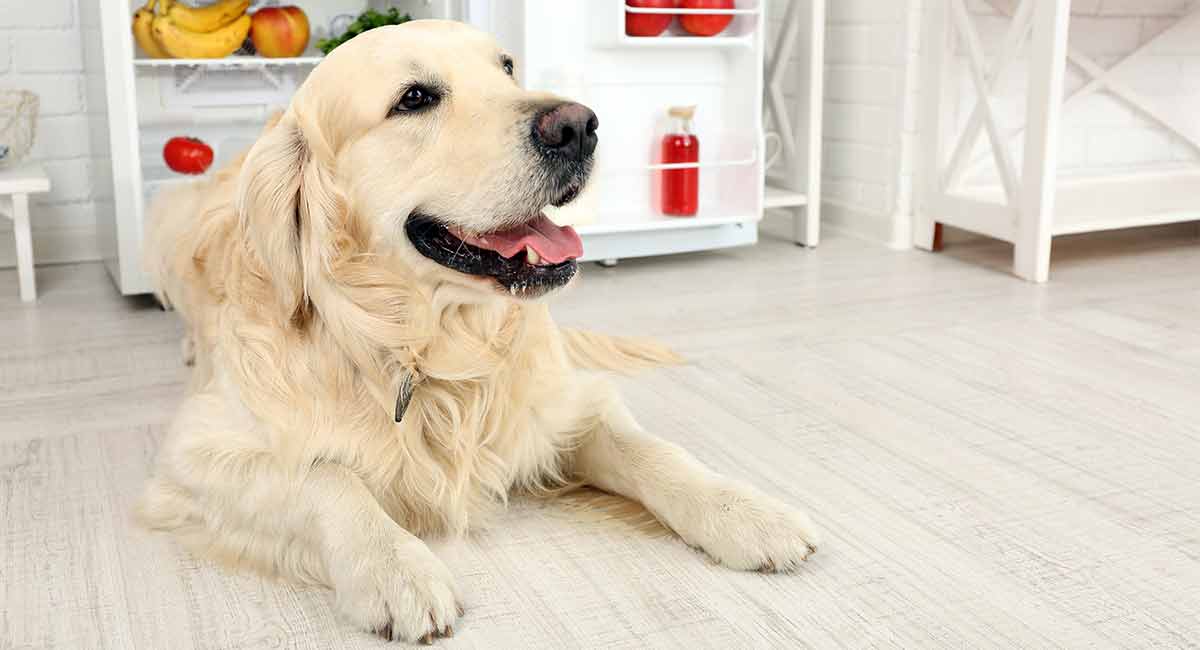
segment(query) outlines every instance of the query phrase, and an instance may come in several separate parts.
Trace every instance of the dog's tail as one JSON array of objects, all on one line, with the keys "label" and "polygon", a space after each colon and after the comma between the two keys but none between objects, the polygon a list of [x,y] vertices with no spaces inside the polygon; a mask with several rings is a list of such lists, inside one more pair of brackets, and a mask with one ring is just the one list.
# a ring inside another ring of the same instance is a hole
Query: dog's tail
[{"label": "dog's tail", "polygon": [[684,363],[684,359],[666,346],[648,339],[610,336],[593,332],[563,327],[561,331],[569,359],[578,368],[592,370],[607,370],[628,373],[643,369],[664,365],[678,365]]}]

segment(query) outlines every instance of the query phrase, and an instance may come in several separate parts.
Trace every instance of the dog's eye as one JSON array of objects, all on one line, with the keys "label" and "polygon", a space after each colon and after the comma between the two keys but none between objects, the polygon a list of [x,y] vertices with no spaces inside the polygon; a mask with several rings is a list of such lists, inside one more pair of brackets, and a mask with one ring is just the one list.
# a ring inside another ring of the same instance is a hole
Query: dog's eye
[{"label": "dog's eye", "polygon": [[501,61],[503,69],[508,76],[512,77],[514,74],[514,63],[513,58],[504,56]]},{"label": "dog's eye", "polygon": [[389,117],[399,113],[420,111],[437,103],[440,99],[438,95],[432,91],[422,86],[412,86],[406,90],[397,103],[389,112]]}]

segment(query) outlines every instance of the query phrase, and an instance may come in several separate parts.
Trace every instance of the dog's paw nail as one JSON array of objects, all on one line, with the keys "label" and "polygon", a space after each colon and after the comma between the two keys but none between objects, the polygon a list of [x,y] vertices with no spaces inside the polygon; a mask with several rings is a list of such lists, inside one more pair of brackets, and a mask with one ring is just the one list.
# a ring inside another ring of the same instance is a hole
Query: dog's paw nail
[{"label": "dog's paw nail", "polygon": [[419,643],[423,645],[433,645],[434,641],[432,633],[428,633],[419,638]]},{"label": "dog's paw nail", "polygon": [[375,634],[389,641],[393,641],[392,627],[391,623],[389,623],[381,628],[374,630]]},{"label": "dog's paw nail", "polygon": [[464,616],[465,612],[464,606],[460,603],[456,604],[457,611],[457,615],[460,617]]},{"label": "dog's paw nail", "polygon": [[452,627],[448,625],[442,632],[442,636],[448,638],[452,638],[454,635],[454,631]]}]

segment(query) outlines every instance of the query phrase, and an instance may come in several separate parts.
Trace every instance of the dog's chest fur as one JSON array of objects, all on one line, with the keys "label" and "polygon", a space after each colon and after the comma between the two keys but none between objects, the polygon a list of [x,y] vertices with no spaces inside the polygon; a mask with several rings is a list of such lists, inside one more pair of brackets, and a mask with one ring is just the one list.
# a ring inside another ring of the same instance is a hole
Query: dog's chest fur
[{"label": "dog's chest fur", "polygon": [[[580,402],[586,398],[587,377],[576,372],[567,362],[557,330],[543,307],[531,305],[503,320],[462,313],[443,318],[439,327],[446,333],[424,349],[416,362],[420,378],[401,422],[394,422],[395,389],[402,383],[405,366],[388,366],[391,378],[377,382],[344,355],[330,354],[331,343],[317,338],[298,352],[304,357],[285,364],[290,394],[304,383],[313,394],[303,398],[309,405],[286,419],[305,432],[274,429],[272,446],[285,450],[295,464],[335,461],[356,471],[396,521],[412,532],[460,534],[483,523],[504,504],[511,491],[533,491],[559,486],[569,480],[569,452],[588,423],[580,421]],[[263,404],[272,386],[261,383],[267,372],[237,373],[255,379],[241,387],[245,402]],[[274,404],[273,413],[259,413],[259,422],[279,422],[279,411],[296,405]],[[234,349],[253,350],[244,340]],[[242,366],[254,360],[243,357]]]},{"label": "dog's chest fur", "polygon": [[[537,491],[566,483],[567,455],[583,427],[578,416],[578,400],[573,382],[549,383],[540,378],[537,366],[526,365],[518,355],[514,362],[497,367],[492,376],[477,380],[426,380],[417,385],[410,407],[395,436],[403,453],[380,500],[410,528],[457,533],[486,522],[512,491]],[[546,373],[550,377],[563,378],[562,373]]]}]

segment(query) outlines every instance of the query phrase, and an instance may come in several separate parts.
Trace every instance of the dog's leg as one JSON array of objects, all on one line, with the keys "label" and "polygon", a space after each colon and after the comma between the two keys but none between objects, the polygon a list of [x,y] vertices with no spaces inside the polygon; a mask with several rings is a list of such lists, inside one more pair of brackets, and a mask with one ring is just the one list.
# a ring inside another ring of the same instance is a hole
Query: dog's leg
[{"label": "dog's leg", "polygon": [[638,501],[691,545],[701,548],[717,561],[730,567],[743,570],[785,571],[795,568],[817,549],[816,529],[805,514],[746,484],[723,477],[710,470],[681,448],[644,432],[614,392],[602,402],[597,424],[577,452],[574,469],[581,479],[596,487]]},{"label": "dog's leg", "polygon": [[[324,581],[334,590],[338,610],[357,626],[395,640],[422,641],[452,634],[452,625],[462,613],[452,574],[424,543],[390,518],[365,484],[354,472],[336,462],[318,462],[306,467],[289,468],[254,435],[179,429],[190,424],[213,425],[212,410],[221,408],[217,400],[192,397],[184,408],[173,435],[164,445],[159,466],[139,505],[139,517],[151,528],[175,532],[193,549],[200,548],[233,561],[272,569],[295,579]],[[316,561],[320,566],[296,566]]]},{"label": "dog's leg", "polygon": [[428,642],[433,638],[453,635],[452,626],[463,612],[454,581],[449,570],[422,541],[404,529],[389,517],[360,479],[352,472],[334,463],[315,466],[304,481],[301,499],[308,501],[311,512],[306,518],[319,528],[321,539],[320,548],[340,612],[360,627],[391,639]]}]

